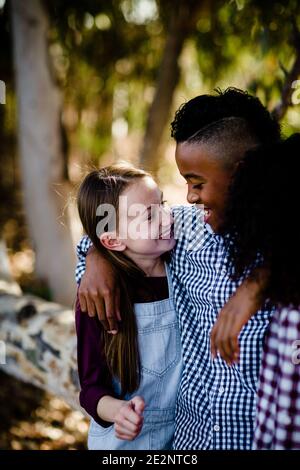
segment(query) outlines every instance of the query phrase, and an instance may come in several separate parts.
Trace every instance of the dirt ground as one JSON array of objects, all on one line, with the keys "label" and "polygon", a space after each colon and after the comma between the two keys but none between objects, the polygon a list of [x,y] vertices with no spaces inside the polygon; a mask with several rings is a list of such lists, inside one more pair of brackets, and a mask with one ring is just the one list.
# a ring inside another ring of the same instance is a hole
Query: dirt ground
[{"label": "dirt ground", "polygon": [[10,449],[17,450],[81,450],[86,449],[86,443],[88,427],[88,420],[81,412],[72,410],[63,400],[44,392],[30,384],[26,384],[11,377],[0,371],[0,450],[6,450]]}]

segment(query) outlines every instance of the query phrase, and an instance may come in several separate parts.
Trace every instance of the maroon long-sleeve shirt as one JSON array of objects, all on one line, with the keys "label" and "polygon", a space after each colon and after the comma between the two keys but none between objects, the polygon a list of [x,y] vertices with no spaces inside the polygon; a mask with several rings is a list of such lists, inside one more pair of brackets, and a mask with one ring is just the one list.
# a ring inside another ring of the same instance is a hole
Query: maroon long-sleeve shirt
[{"label": "maroon long-sleeve shirt", "polygon": [[[79,380],[81,389],[79,397],[80,404],[95,421],[102,426],[106,427],[112,424],[100,419],[97,413],[97,405],[100,399],[106,395],[115,396],[112,385],[112,377],[108,368],[105,357],[101,334],[102,326],[97,317],[89,317],[88,314],[81,311],[79,302],[77,298],[75,316],[77,339],[77,353]],[[135,283],[135,289],[131,296],[134,303],[159,301],[169,297],[167,277],[144,277]]]}]

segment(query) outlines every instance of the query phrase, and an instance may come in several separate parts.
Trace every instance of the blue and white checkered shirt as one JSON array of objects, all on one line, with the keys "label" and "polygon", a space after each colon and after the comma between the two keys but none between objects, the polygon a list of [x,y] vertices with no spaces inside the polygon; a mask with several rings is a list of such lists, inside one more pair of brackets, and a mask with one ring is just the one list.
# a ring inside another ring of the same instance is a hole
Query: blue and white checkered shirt
[{"label": "blue and white checkered shirt", "polygon": [[[240,362],[229,367],[219,356],[213,361],[210,354],[210,333],[220,311],[235,291],[239,283],[233,282],[226,269],[226,242],[221,236],[214,234],[209,225],[205,225],[199,230],[199,212],[193,205],[174,208],[175,227],[178,219],[188,221],[183,229],[176,234],[178,239],[177,244],[173,251],[170,266],[173,283],[175,306],[179,317],[183,354],[183,373],[177,401],[175,434],[173,448],[183,450],[212,449],[251,449],[253,436],[256,408],[256,391],[264,336],[273,312],[270,310],[258,311],[246,325],[240,335]],[[91,243],[85,236],[79,244],[77,250],[79,261],[76,271],[76,280],[79,281],[85,269],[85,255]]]}]

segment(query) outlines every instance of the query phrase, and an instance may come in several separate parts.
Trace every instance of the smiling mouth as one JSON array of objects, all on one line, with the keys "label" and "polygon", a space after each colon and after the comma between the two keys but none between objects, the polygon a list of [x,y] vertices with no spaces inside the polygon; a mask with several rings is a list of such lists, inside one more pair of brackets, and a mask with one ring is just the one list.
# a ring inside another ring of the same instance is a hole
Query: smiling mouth
[{"label": "smiling mouth", "polygon": [[166,230],[163,234],[162,232],[159,236],[159,239],[172,239],[174,236],[174,224],[172,224],[172,226]]},{"label": "smiling mouth", "polygon": [[211,210],[207,208],[205,208],[204,211],[204,222],[207,223],[211,215]]}]

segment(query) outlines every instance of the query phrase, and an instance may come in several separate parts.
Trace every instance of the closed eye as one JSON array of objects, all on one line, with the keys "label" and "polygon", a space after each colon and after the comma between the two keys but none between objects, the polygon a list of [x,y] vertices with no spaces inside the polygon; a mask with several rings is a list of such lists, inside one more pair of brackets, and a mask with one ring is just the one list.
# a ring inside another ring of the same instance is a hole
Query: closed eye
[{"label": "closed eye", "polygon": [[[202,189],[204,185],[204,183],[199,183],[197,184],[192,184],[192,188],[195,189]],[[185,183],[188,184],[190,183]]]}]

